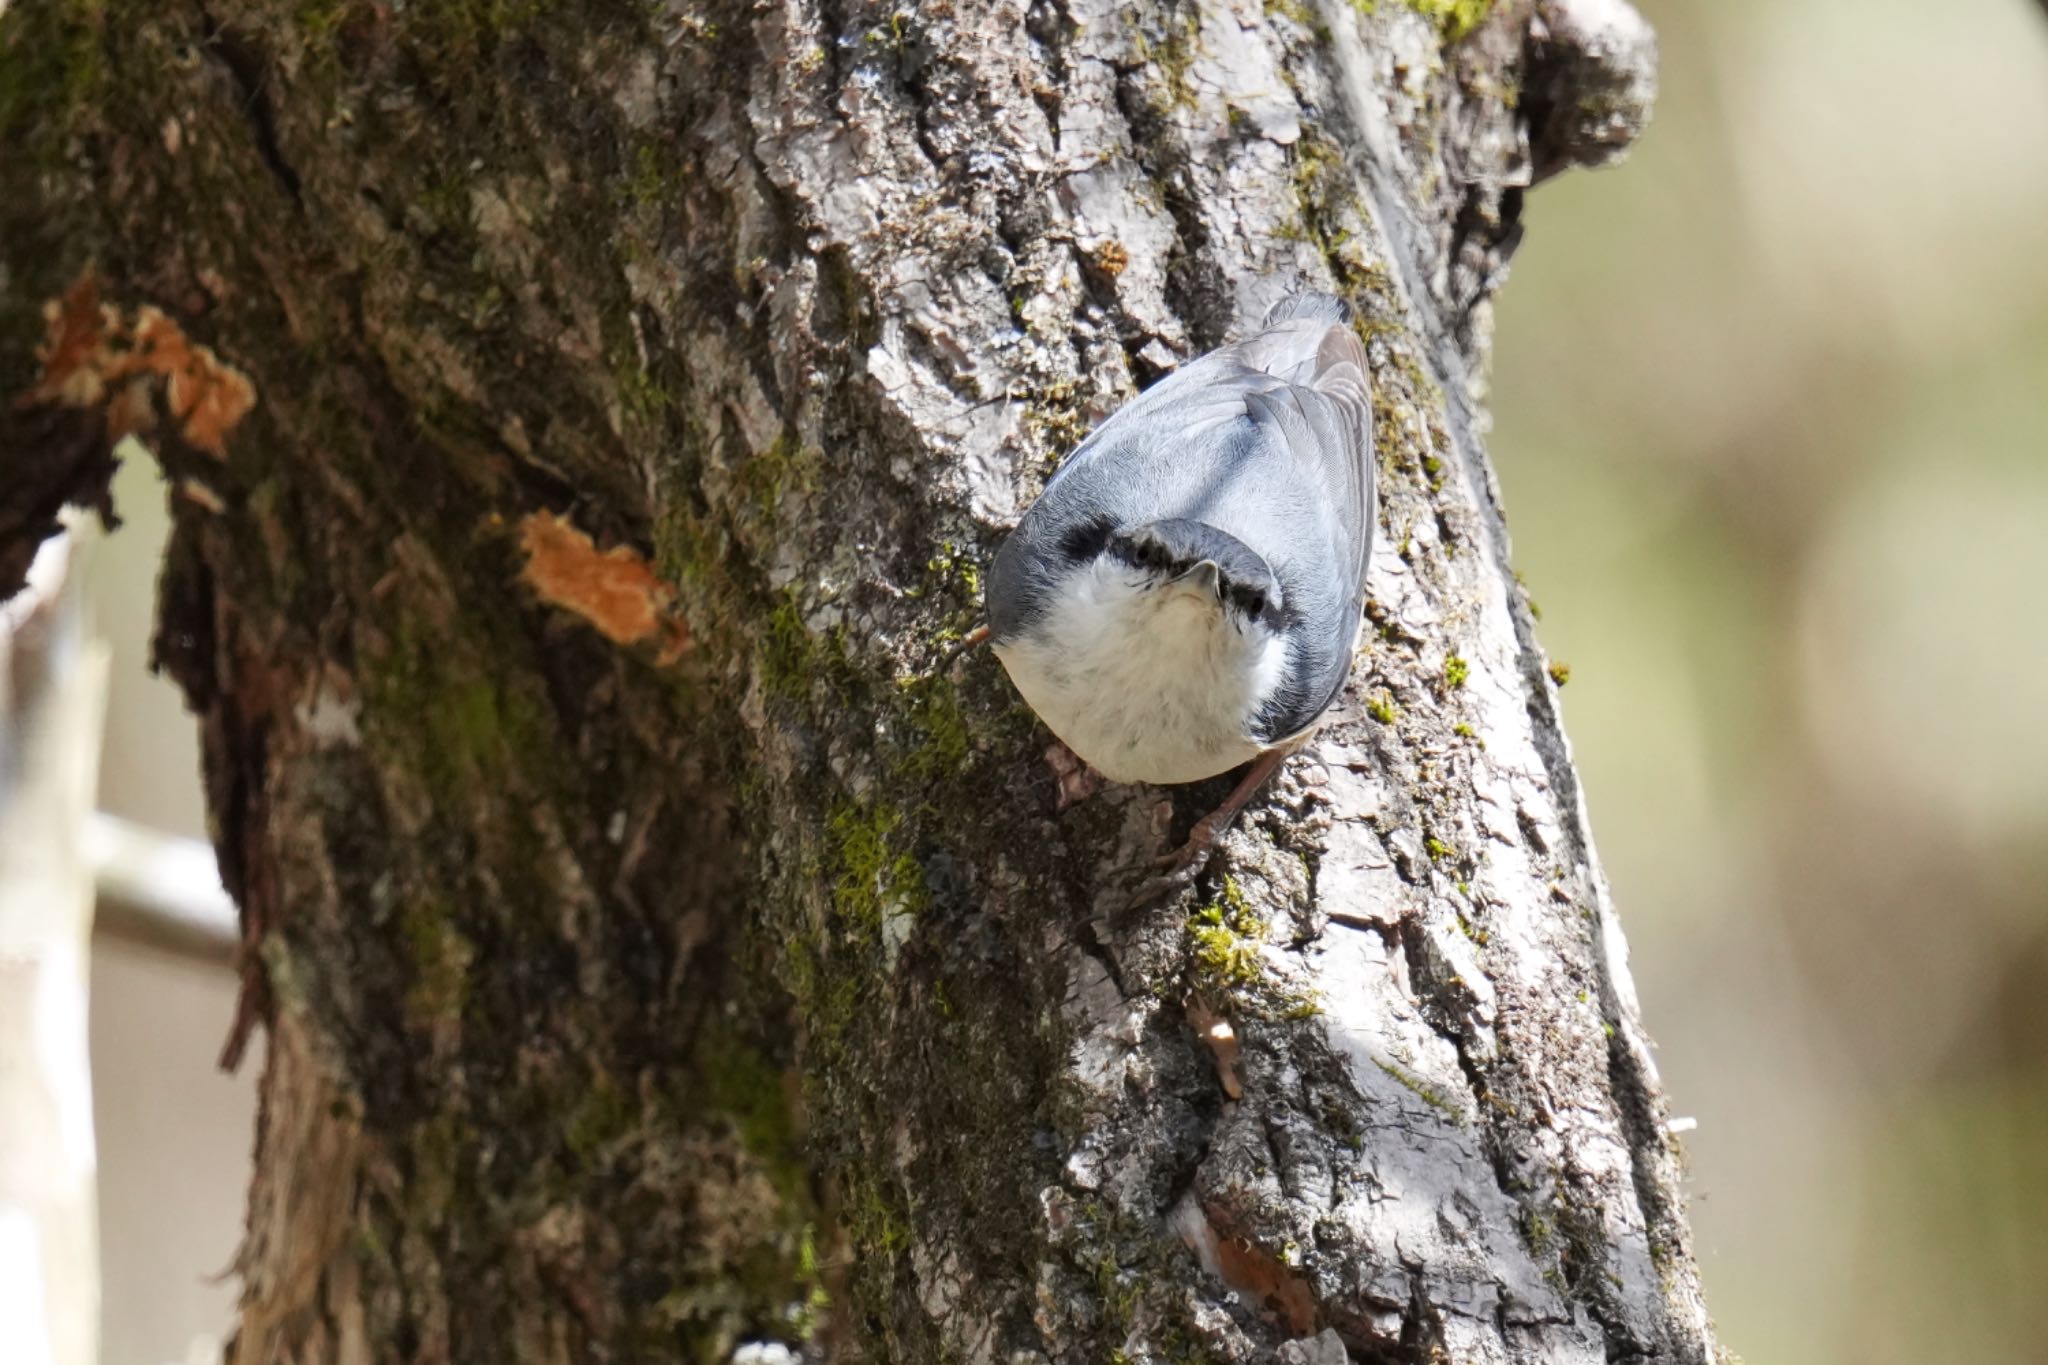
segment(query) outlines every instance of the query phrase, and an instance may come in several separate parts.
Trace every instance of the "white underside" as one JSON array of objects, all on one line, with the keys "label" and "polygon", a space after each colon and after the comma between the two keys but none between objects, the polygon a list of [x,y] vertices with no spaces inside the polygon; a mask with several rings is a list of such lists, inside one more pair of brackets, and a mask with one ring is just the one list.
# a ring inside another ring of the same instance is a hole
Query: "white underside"
[{"label": "white underside", "polygon": [[1064,584],[1057,605],[1024,637],[998,643],[994,649],[1025,699],[1066,746],[1107,778],[1121,782],[1181,783],[1213,776],[1255,757],[1267,747],[1247,734],[1252,720],[1280,682],[1286,646],[1268,633],[1243,631],[1227,617],[1210,593],[1180,586],[1144,591],[1135,572],[1100,561]]}]

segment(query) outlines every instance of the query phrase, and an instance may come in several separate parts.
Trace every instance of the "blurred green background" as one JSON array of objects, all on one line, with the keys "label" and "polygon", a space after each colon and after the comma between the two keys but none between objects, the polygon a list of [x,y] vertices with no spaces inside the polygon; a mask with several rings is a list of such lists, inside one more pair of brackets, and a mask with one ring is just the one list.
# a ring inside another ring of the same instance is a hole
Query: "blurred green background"
[{"label": "blurred green background", "polygon": [[1759,1362],[2036,1362],[2048,1360],[2048,602],[2048,18],[2033,0],[1730,0],[1646,3],[1664,54],[1656,123],[1619,172],[1571,173],[1531,193],[1522,247],[1498,309],[1493,444],[1521,568],[1545,612],[1543,640],[1573,670],[1565,712],[1675,1115],[1689,1115],[1693,1214],[1709,1299],[1730,1349]]}]

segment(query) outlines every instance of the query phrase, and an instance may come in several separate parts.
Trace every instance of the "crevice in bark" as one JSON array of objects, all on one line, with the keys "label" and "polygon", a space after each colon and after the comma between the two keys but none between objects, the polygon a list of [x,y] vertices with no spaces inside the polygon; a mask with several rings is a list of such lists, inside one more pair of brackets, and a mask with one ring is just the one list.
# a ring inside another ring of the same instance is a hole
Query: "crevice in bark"
[{"label": "crevice in bark", "polygon": [[248,41],[220,23],[208,6],[197,6],[204,48],[223,65],[240,95],[239,106],[249,126],[261,163],[298,208],[304,208],[300,177],[284,155],[278,139],[275,111],[268,90],[268,65],[261,53]]},{"label": "crevice in bark", "polygon": [[[1176,231],[1176,241],[1166,260],[1166,301],[1186,325],[1195,353],[1221,344],[1240,323],[1218,286],[1219,272],[1207,257],[1208,237],[1201,206],[1184,178],[1190,154],[1161,104],[1169,98],[1152,77],[1150,65],[1142,61],[1116,64],[1116,101],[1132,146],[1132,157],[1156,189]],[[1169,24],[1182,22],[1177,16],[1165,21]]]},{"label": "crevice in bark", "polygon": [[1052,151],[1060,152],[1062,89],[1069,77],[1068,47],[1073,31],[1073,20],[1069,7],[1060,0],[1030,0],[1025,22],[1026,29],[1041,55],[1043,78],[1032,86],[1030,95],[1045,117],[1051,131]]},{"label": "crevice in bark", "polygon": [[[952,177],[960,168],[940,144],[939,130],[934,121],[940,114],[939,104],[929,87],[931,65],[940,58],[926,46],[920,28],[913,24],[892,33],[889,44],[894,52],[893,73],[897,89],[912,111],[912,125],[918,146],[934,175]],[[891,15],[891,26],[903,24],[900,15]]]},{"label": "crevice in bark", "polygon": [[1519,217],[1523,195],[1518,187],[1476,183],[1466,186],[1452,221],[1447,257],[1452,262],[1464,262],[1470,255],[1476,268],[1470,272],[1470,284],[1463,296],[1449,299],[1449,328],[1464,353],[1475,353],[1479,345],[1473,333],[1474,312],[1489,303],[1523,233]]}]

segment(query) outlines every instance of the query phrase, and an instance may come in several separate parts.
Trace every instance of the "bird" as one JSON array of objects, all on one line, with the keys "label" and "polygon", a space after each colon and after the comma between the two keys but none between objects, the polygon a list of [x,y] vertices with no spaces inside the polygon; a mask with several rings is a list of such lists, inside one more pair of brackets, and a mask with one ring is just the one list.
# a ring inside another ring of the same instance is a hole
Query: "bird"
[{"label": "bird", "polygon": [[1201,821],[1174,859],[1184,869],[1200,860],[1245,803],[1327,715],[1347,681],[1361,621],[1376,518],[1369,367],[1347,304],[1329,293],[1305,290],[1280,301],[1254,333],[1185,364],[1104,419],[1057,469],[999,549],[987,577],[988,643],[1025,701],[1067,748],[1112,782],[1182,785],[1251,765],[1223,806]]}]

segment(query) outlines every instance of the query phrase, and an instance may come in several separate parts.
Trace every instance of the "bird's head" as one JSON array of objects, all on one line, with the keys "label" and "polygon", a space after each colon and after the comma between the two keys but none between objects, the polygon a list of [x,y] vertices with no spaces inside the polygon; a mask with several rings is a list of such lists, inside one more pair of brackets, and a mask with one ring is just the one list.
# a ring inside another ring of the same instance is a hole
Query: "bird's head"
[{"label": "bird's head", "polygon": [[1285,608],[1283,589],[1266,560],[1234,537],[1206,523],[1187,520],[1162,520],[1109,532],[1096,555],[1099,570],[1120,579],[1127,588],[1142,594],[1158,594],[1161,600],[1191,600],[1220,614],[1223,620],[1244,634],[1278,633]]}]

